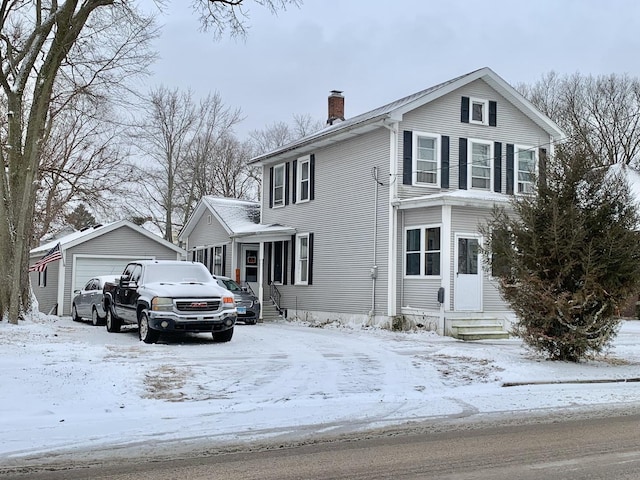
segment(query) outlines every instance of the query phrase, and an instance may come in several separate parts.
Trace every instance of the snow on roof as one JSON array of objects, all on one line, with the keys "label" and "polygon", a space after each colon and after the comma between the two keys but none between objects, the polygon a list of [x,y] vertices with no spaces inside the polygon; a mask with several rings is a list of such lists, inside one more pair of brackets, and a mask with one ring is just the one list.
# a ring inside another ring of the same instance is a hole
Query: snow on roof
[{"label": "snow on roof", "polygon": [[35,248],[31,250],[31,254],[42,252],[45,252],[49,250],[59,243],[63,247],[67,244],[83,238],[93,233],[97,230],[106,226],[109,226],[113,224],[108,224],[106,225],[98,225],[86,228],[63,236],[52,240],[42,244]]},{"label": "snow on roof", "polygon": [[160,242],[177,251],[183,253],[181,248],[165,240],[156,232],[135,224],[126,220],[121,220],[103,225],[100,224],[77,231],[49,241],[38,246],[30,251],[30,255],[46,252],[59,243],[64,251],[66,246],[74,246],[85,241],[113,230],[125,225],[135,229],[139,229],[141,233],[145,234],[150,238],[156,239]]},{"label": "snow on roof", "polygon": [[230,232],[238,233],[246,231],[253,231],[260,222],[260,204],[256,202],[227,198],[208,196],[204,196],[203,200],[213,212],[214,211]]}]

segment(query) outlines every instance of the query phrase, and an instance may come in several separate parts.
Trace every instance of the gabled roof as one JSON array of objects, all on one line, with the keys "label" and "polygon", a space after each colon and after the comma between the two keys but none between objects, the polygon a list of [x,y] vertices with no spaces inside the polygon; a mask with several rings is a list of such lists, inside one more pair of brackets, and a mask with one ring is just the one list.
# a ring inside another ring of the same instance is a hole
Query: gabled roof
[{"label": "gabled roof", "polygon": [[401,120],[404,114],[422,106],[474,81],[482,79],[515,106],[524,114],[540,127],[556,139],[561,139],[565,137],[564,133],[554,122],[541,112],[505,81],[489,68],[485,67],[436,85],[365,113],[328,127],[262,155],[253,158],[249,163],[265,164],[277,161],[281,159],[290,152],[296,151],[300,154],[307,153],[313,149],[329,145],[353,136],[359,135],[389,123]]},{"label": "gabled roof", "polygon": [[54,239],[35,248],[30,251],[30,255],[36,255],[40,253],[45,253],[59,243],[62,251],[123,227],[131,229],[183,255],[186,254],[184,250],[153,233],[127,220],[122,220],[113,223],[91,227]]},{"label": "gabled roof", "polygon": [[239,231],[243,231],[254,227],[260,222],[260,203],[236,199],[211,196],[203,196],[178,236],[180,240],[187,236],[191,233],[198,223],[203,214],[208,211],[223,227],[230,237]]},{"label": "gabled roof", "polygon": [[179,235],[180,241],[190,235],[202,217],[207,211],[217,219],[230,237],[241,237],[254,234],[284,234],[295,233],[295,229],[277,224],[260,224],[260,202],[255,202],[235,199],[210,196],[203,196],[193,213]]}]

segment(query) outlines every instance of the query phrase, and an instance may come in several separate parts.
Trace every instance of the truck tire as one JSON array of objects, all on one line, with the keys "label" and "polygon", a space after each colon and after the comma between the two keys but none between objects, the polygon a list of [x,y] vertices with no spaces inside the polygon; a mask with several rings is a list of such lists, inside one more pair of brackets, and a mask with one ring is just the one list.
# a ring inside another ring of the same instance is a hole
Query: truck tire
[{"label": "truck tire", "polygon": [[148,344],[152,344],[157,342],[159,335],[157,331],[150,328],[147,314],[143,310],[140,314],[138,321],[139,333],[139,337],[141,341]]},{"label": "truck tire", "polygon": [[121,320],[113,315],[109,306],[106,310],[106,320],[105,322],[107,331],[111,333],[116,333],[120,332],[121,326]]},{"label": "truck tire", "polygon": [[233,326],[232,328],[229,329],[221,332],[212,332],[213,340],[215,342],[220,343],[225,342],[229,342],[232,338],[234,330]]}]

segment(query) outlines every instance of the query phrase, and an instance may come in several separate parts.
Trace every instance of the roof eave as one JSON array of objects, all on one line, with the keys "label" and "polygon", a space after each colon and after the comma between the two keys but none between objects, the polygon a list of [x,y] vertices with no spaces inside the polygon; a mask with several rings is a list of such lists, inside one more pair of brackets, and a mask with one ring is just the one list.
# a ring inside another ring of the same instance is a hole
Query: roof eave
[{"label": "roof eave", "polygon": [[272,152],[255,157],[249,161],[251,165],[262,166],[279,161],[286,157],[293,152],[303,155],[319,148],[327,146],[375,129],[383,125],[385,119],[392,117],[390,114],[382,114],[354,124],[342,129],[330,130],[320,135],[315,136],[311,136],[306,139],[284,146]]}]

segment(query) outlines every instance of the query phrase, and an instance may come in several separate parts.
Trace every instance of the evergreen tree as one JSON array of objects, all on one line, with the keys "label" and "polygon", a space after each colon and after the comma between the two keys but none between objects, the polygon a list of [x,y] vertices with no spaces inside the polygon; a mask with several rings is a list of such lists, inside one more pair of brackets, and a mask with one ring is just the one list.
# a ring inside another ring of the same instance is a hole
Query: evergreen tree
[{"label": "evergreen tree", "polygon": [[88,211],[84,204],[80,203],[73,211],[66,216],[66,220],[68,224],[75,228],[76,230],[80,230],[86,227],[96,225],[96,220],[92,213]]},{"label": "evergreen tree", "polygon": [[631,196],[623,166],[597,168],[598,162],[586,153],[560,151],[555,161],[549,162],[534,195],[518,196],[512,201],[513,213],[497,208],[484,231],[488,239],[486,248],[492,259],[493,274],[499,278],[501,293],[518,316],[514,330],[528,346],[554,360],[578,361],[609,347],[619,328],[618,308],[637,290],[640,283],[640,244],[637,231],[640,219],[635,201]]}]

